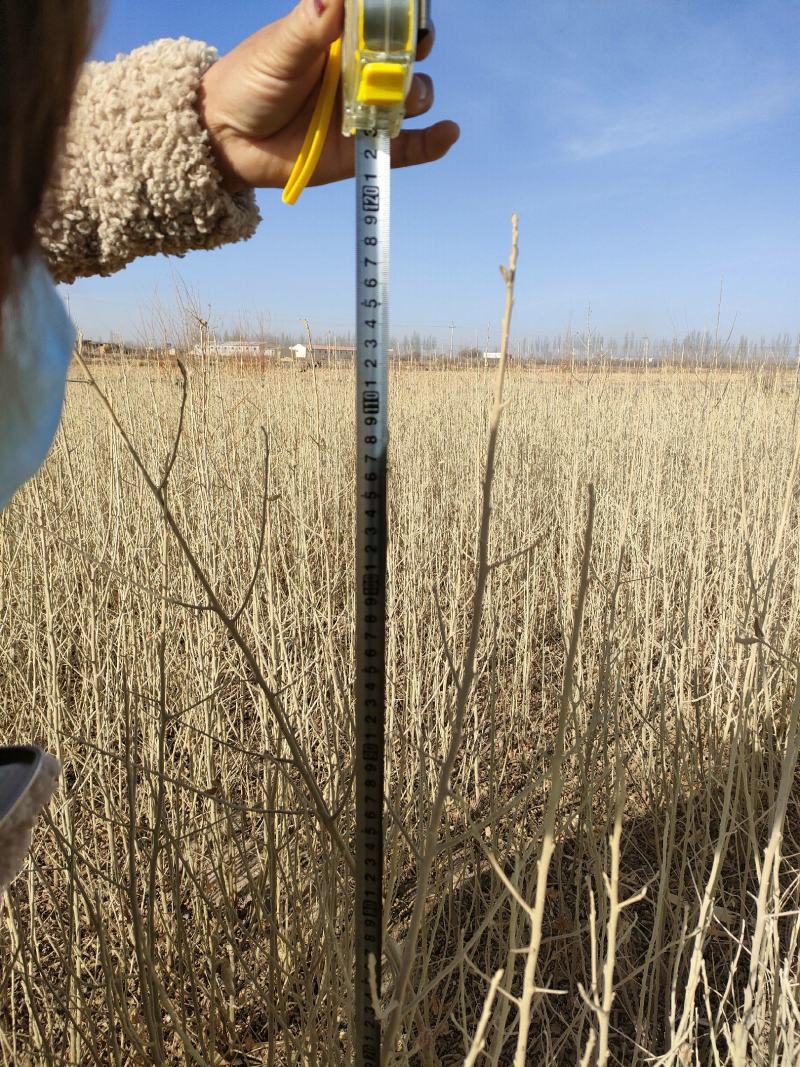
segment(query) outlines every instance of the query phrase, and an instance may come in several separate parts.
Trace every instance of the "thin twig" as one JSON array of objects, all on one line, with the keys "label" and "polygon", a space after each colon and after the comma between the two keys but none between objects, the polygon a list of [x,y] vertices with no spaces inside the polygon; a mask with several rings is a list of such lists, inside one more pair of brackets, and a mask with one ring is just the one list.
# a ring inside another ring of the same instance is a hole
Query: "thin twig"
[{"label": "thin twig", "polygon": [[417,958],[417,946],[423,923],[432,868],[438,852],[438,836],[449,792],[449,781],[460,750],[464,724],[475,676],[486,586],[491,570],[488,558],[492,492],[500,423],[503,409],[502,395],[506,372],[511,318],[514,301],[514,289],[518,252],[518,219],[515,213],[512,217],[512,245],[508,267],[500,267],[506,289],[506,297],[502,333],[501,354],[495,382],[494,401],[490,417],[486,459],[484,473],[470,633],[459,686],[457,690],[450,743],[440,772],[418,872],[415,902],[407,935],[404,941],[399,969],[385,1030],[382,1058],[384,1064],[388,1064],[394,1056],[413,966]]},{"label": "thin twig", "polygon": [[255,681],[262,692],[294,759],[296,768],[308,790],[320,821],[350,869],[354,870],[354,859],[332,816],[303,751],[299,740],[289,721],[277,696],[266,681],[256,656],[234,620],[225,610],[208,576],[196,557],[165,500],[163,492],[150,475],[138,451],[117,416],[108,398],[97,382],[85,361],[78,355],[81,366],[94,385],[95,389],[123,440],[146,483],[162,507],[164,517],[184,556],[205,593],[213,610],[238,648],[251,671]]}]

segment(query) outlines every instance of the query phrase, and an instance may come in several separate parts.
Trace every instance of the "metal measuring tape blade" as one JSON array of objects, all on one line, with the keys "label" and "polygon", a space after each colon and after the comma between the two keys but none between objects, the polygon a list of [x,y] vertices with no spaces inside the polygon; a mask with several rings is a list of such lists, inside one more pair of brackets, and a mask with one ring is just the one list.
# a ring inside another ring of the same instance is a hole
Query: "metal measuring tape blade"
[{"label": "metal measuring tape blade", "polygon": [[355,136],[357,217],[356,272],[357,347],[356,352],[356,511],[355,770],[356,796],[355,897],[355,1031],[353,1042],[357,1067],[379,1067],[381,1060],[381,1030],[375,1002],[380,998],[383,907],[383,808],[386,676],[386,608],[390,174],[390,139],[401,131],[418,42],[429,33],[431,0],[345,0],[344,36],[332,44],[309,128],[282,195],[284,203],[295,204],[313,175],[324,146],[340,80],[342,92],[342,133]]},{"label": "metal measuring tape blade", "polygon": [[356,788],[355,1023],[354,1046],[358,1067],[381,1067],[381,1030],[374,1000],[380,997],[383,911],[383,812],[386,680],[387,478],[391,137],[400,133],[418,39],[430,29],[430,0],[355,0],[347,4],[342,49],[343,133],[356,135],[356,499],[355,784]]},{"label": "metal measuring tape blade", "polygon": [[380,990],[381,942],[383,911],[383,812],[386,671],[385,666],[386,615],[389,281],[390,167],[390,134],[384,130],[357,133],[356,142],[357,237],[356,254],[357,319],[356,382],[356,616],[355,695],[356,749],[355,772],[356,796],[356,961],[355,980],[357,1035],[364,1065],[379,1067],[380,1027],[372,1002],[372,990]]}]

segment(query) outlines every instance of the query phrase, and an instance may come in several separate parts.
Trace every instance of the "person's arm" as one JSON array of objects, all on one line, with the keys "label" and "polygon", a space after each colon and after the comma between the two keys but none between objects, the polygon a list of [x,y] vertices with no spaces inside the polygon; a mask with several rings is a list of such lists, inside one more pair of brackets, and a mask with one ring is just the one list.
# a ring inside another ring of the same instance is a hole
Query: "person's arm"
[{"label": "person's arm", "polygon": [[[250,237],[260,220],[251,188],[282,186],[288,178],[307,132],[330,45],[342,31],[344,0],[300,0],[289,14],[258,31],[218,62],[212,48],[186,39],[160,41],[109,63],[89,63],[78,86],[59,175],[48,194],[39,227],[39,237],[54,279],[65,282],[84,275],[113,273],[137,257],[160,252],[176,255]],[[393,166],[412,166],[440,159],[458,139],[458,127],[447,120],[422,129],[404,129],[393,144]],[[341,136],[340,123],[334,120],[311,184],[322,184],[353,176],[353,140]],[[428,76],[416,73],[405,106],[409,118],[425,114],[433,104],[433,83]],[[430,33],[420,47],[419,59],[427,58],[434,41]]]},{"label": "person's arm", "polygon": [[[300,0],[289,14],[255,33],[209,69],[202,81],[198,104],[228,189],[285,186],[309,127],[330,44],[342,33],[345,0]],[[459,137],[459,127],[452,121],[440,121],[423,128],[404,128],[392,144],[392,167],[413,166],[432,162],[444,156]],[[341,134],[341,112],[334,119],[310,185],[326,184],[354,176],[354,142]],[[434,84],[428,75],[415,73],[406,102],[406,116],[412,119],[428,112],[434,103]],[[434,45],[435,33],[429,32],[419,46],[417,60],[426,60]]]},{"label": "person's arm", "polygon": [[208,249],[252,236],[260,219],[252,191],[228,193],[196,106],[203,76],[216,60],[216,53],[204,44],[184,39],[158,41],[108,63],[88,63],[79,82],[57,174],[46,197],[38,226],[39,240],[54,280],[68,282],[82,276],[112,274],[139,256],[160,253],[179,255],[193,249]]}]

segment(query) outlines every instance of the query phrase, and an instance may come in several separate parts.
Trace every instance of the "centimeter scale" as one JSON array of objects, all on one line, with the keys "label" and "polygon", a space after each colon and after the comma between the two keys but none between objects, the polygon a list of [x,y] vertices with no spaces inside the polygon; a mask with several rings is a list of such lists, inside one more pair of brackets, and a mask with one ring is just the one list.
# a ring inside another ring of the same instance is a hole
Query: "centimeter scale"
[{"label": "centimeter scale", "polygon": [[383,907],[383,803],[384,781],[387,508],[388,390],[389,203],[390,137],[388,130],[360,131],[356,137],[357,239],[356,252],[357,319],[356,382],[356,636],[355,656],[356,794],[356,959],[355,963],[356,1045],[365,1067],[380,1067],[380,1024],[374,1012],[373,993],[379,994]]},{"label": "centimeter scale", "polygon": [[387,499],[390,212],[390,138],[400,132],[418,39],[430,29],[428,3],[422,10],[415,0],[361,0],[346,20],[343,56],[344,130],[356,131],[356,583],[355,707],[356,757],[355,1046],[357,1062],[364,1067],[379,1067],[381,1060],[381,1029],[374,1002],[380,994],[383,909],[383,802],[384,786]]},{"label": "centimeter scale", "polygon": [[355,137],[356,171],[356,542],[355,679],[354,702],[356,733],[355,776],[356,792],[355,893],[355,1067],[381,1067],[381,1029],[374,1005],[380,996],[383,910],[383,813],[386,669],[386,600],[390,195],[391,139],[401,130],[418,41],[430,30],[430,0],[346,0],[343,38],[332,45],[318,101],[305,142],[282,198],[294,204],[314,171],[327,133],[340,79],[342,86],[343,134]]}]

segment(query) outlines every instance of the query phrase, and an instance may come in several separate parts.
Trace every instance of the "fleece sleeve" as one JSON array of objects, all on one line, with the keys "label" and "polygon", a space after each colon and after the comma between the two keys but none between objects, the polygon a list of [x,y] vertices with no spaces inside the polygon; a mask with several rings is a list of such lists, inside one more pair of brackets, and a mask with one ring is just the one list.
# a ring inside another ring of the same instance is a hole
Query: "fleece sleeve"
[{"label": "fleece sleeve", "polygon": [[158,41],[108,63],[88,63],[80,78],[56,176],[46,196],[37,234],[54,280],[68,282],[82,276],[113,274],[137,257],[159,253],[179,255],[194,249],[208,249],[252,236],[260,219],[253,192],[227,193],[195,105],[200,79],[216,57],[214,50],[201,43],[183,39]]}]

